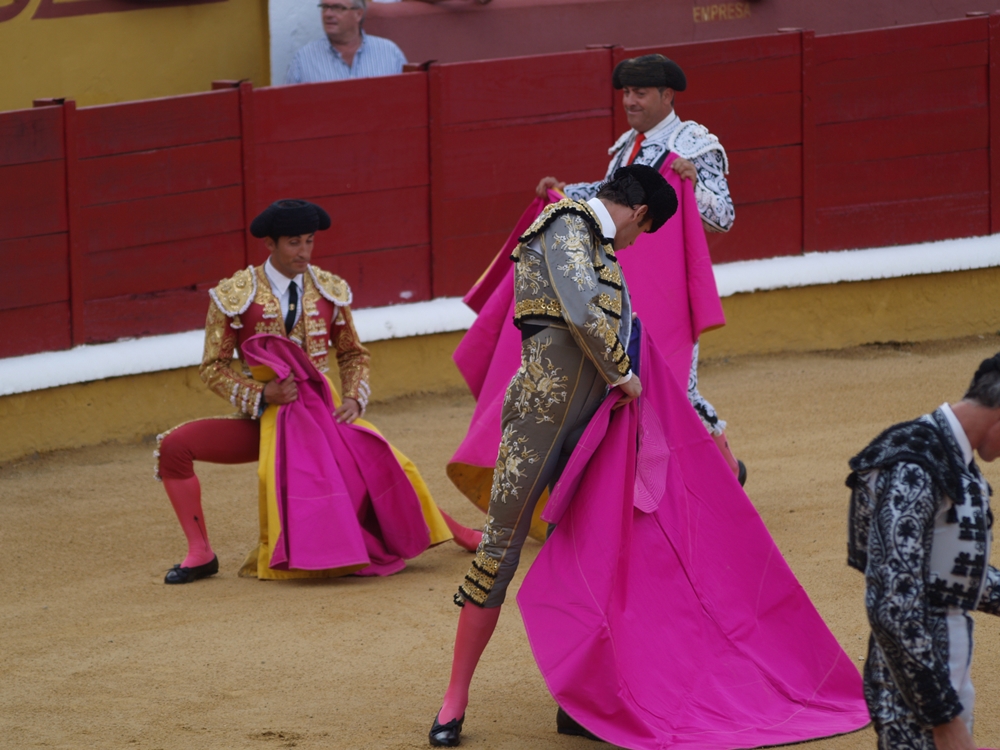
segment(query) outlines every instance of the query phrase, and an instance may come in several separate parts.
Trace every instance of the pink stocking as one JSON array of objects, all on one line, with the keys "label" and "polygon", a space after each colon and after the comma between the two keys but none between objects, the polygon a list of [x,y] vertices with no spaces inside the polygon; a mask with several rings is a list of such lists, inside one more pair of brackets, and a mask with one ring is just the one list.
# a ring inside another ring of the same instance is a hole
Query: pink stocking
[{"label": "pink stocking", "polygon": [[201,503],[200,483],[196,475],[185,479],[163,478],[163,484],[188,542],[188,553],[180,566],[190,568],[205,564],[211,561],[214,555],[208,539]]},{"label": "pink stocking", "polygon": [[477,550],[482,538],[482,533],[473,529],[465,527],[456,521],[442,510],[439,509],[446,524],[453,535],[455,543],[468,551],[473,552]]},{"label": "pink stocking", "polygon": [[733,455],[729,446],[725,433],[718,435],[712,435],[712,437],[733,473],[738,476],[739,474],[739,467],[737,461]]},{"label": "pink stocking", "polygon": [[468,702],[469,689],[473,675],[479,660],[495,629],[502,607],[482,608],[466,603],[460,614],[456,636],[451,677],[437,721],[442,724],[463,716]]}]

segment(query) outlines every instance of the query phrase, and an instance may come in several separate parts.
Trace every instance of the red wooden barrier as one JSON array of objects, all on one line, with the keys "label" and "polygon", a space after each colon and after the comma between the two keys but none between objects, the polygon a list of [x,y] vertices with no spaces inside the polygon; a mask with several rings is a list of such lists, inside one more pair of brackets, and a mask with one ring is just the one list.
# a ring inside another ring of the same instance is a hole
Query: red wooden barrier
[{"label": "red wooden barrier", "polygon": [[66,178],[63,111],[59,107],[0,113],[0,256],[4,269],[0,281],[0,357],[68,348],[70,343],[69,271],[65,182]]},{"label": "red wooden barrier", "polygon": [[[313,200],[331,213],[333,231],[318,234],[314,257],[317,263],[343,276],[351,284],[357,306],[372,306],[431,299],[430,253],[427,75],[421,72],[381,78],[263,89],[253,92],[253,119],[255,131],[255,196],[248,206],[248,220],[274,200],[293,197]],[[267,256],[260,240],[251,240],[250,262],[259,263]]]},{"label": "red wooden barrier", "polygon": [[431,201],[433,252],[433,290],[435,296],[464,295],[499,249],[531,198],[539,179],[550,174],[568,181],[594,180],[603,175],[607,160],[606,149],[613,142],[611,110],[610,50],[598,49],[566,54],[431,66],[429,71],[431,114]]},{"label": "red wooden barrier", "polygon": [[816,235],[808,250],[831,250],[901,244],[990,233],[990,117],[988,88],[989,18],[972,18],[950,22],[821,37],[815,39],[816,196]]},{"label": "red wooden barrier", "polygon": [[[675,97],[675,109],[681,119],[704,123],[720,140],[730,159],[729,181],[737,216],[730,233],[708,235],[713,261],[717,262],[788,255],[802,252],[802,44],[800,34],[783,34],[771,36],[651,48],[615,50],[615,62],[644,54],[661,53],[680,63],[689,82],[686,90]],[[619,99],[616,95],[615,120],[617,134],[629,129]]]},{"label": "red wooden barrier", "polygon": [[83,341],[94,342],[134,336],[189,330],[203,324],[206,310],[206,289],[241,266],[244,258],[239,92],[232,90],[190,96],[79,109],[77,135],[79,187],[71,197],[79,210],[80,229],[73,228],[73,241],[83,260]]},{"label": "red wooden barrier", "polygon": [[543,175],[551,174],[568,181],[596,180],[606,172],[608,146],[627,126],[610,74],[617,60],[658,50],[682,64],[690,85],[675,101],[679,116],[702,122],[718,135],[729,153],[736,222],[730,234],[709,236],[715,261],[898,244],[1000,231],[1000,14],[943,23],[819,37],[809,32],[642,49],[603,48],[556,55],[440,65],[391,77],[255,90],[248,83],[230,82],[210,93],[76,110],[72,100],[34,110],[0,113],[0,286],[0,358],[78,344],[198,328],[204,319],[207,288],[245,264],[264,260],[263,243],[249,236],[248,221],[270,202],[283,196],[313,199],[331,212],[335,230],[318,236],[315,261],[350,280],[359,307],[463,294],[497,251]]}]

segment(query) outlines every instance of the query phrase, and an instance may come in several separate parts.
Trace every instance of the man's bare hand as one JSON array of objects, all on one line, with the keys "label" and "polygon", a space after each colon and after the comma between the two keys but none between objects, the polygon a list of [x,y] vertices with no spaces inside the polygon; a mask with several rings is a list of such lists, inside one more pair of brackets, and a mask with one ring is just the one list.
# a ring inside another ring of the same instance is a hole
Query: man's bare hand
[{"label": "man's bare hand", "polygon": [[353,398],[345,398],[341,406],[336,409],[335,414],[338,423],[351,423],[361,416],[361,409],[359,401]]},{"label": "man's bare hand", "polygon": [[624,383],[618,386],[623,395],[612,408],[614,410],[618,409],[641,396],[642,387],[638,376],[633,373],[632,377]]},{"label": "man's bare hand", "polygon": [[559,181],[556,177],[548,176],[541,179],[536,189],[536,195],[541,198],[546,198],[548,190],[552,189],[557,190],[562,190],[566,183]]},{"label": "man's bare hand", "polygon": [[961,718],[957,717],[946,724],[940,725],[933,728],[933,736],[936,750],[976,750],[976,746],[965,724]]},{"label": "man's bare hand", "polygon": [[294,376],[290,374],[285,380],[279,381],[276,379],[269,382],[265,386],[263,394],[264,400],[269,404],[276,404],[278,405],[291,403],[297,400],[297,387],[294,380]]},{"label": "man's bare hand", "polygon": [[686,159],[682,158],[678,158],[671,164],[671,168],[683,179],[687,179],[693,182],[697,182],[697,172],[693,163]]}]

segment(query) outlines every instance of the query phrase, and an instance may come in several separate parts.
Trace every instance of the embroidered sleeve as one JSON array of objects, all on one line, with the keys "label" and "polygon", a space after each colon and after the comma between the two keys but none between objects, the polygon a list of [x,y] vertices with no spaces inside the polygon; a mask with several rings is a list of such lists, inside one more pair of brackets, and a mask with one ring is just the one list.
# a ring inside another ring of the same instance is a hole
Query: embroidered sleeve
[{"label": "embroidered sleeve", "polygon": [[734,208],[725,172],[724,158],[718,150],[711,150],[692,159],[698,178],[695,187],[695,197],[703,221],[716,231],[727,232],[731,229],[735,216]]},{"label": "embroidered sleeve", "polygon": [[865,602],[873,637],[884,655],[889,671],[905,702],[923,726],[930,727],[945,723],[962,713],[963,707],[950,681],[946,632],[938,634],[932,624],[942,619],[930,616],[928,609],[927,584],[934,518],[938,503],[938,494],[928,473],[915,463],[899,463],[880,475],[876,492],[877,502],[869,531]]},{"label": "embroidered sleeve", "polygon": [[370,353],[361,343],[354,325],[350,309],[347,305],[338,308],[331,334],[332,342],[339,369],[343,394],[344,398],[352,398],[358,400],[363,413],[367,406],[370,394],[369,380],[370,376]]},{"label": "embroidered sleeve", "polygon": [[200,376],[210,390],[228,401],[240,411],[254,418],[258,417],[264,385],[235,371],[231,367],[237,342],[237,335],[232,325],[233,320],[221,312],[214,302],[210,304],[206,322],[205,343],[203,358],[199,371]]},{"label": "embroidered sleeve", "polygon": [[630,372],[630,362],[618,335],[622,310],[622,290],[599,283],[599,268],[604,268],[603,264],[595,266],[595,250],[592,234],[585,221],[577,215],[566,213],[557,218],[541,238],[542,250],[553,289],[560,302],[563,318],[578,345],[593,362],[609,384],[615,384]]}]

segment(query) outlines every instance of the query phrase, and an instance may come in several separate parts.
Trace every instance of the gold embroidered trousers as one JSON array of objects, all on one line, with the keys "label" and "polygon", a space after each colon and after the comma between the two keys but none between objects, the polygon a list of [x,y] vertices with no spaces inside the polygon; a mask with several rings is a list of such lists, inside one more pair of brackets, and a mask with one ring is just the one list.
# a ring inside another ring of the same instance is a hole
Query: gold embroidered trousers
[{"label": "gold embroidered trousers", "polygon": [[547,487],[557,480],[572,451],[607,392],[606,381],[580,348],[564,325],[553,324],[522,341],[522,365],[507,389],[502,418],[503,433],[493,479],[490,502],[482,540],[472,565],[455,598],[460,605],[468,601],[482,607],[498,607],[504,602],[507,588],[518,566],[521,549],[528,534],[535,505]]}]

